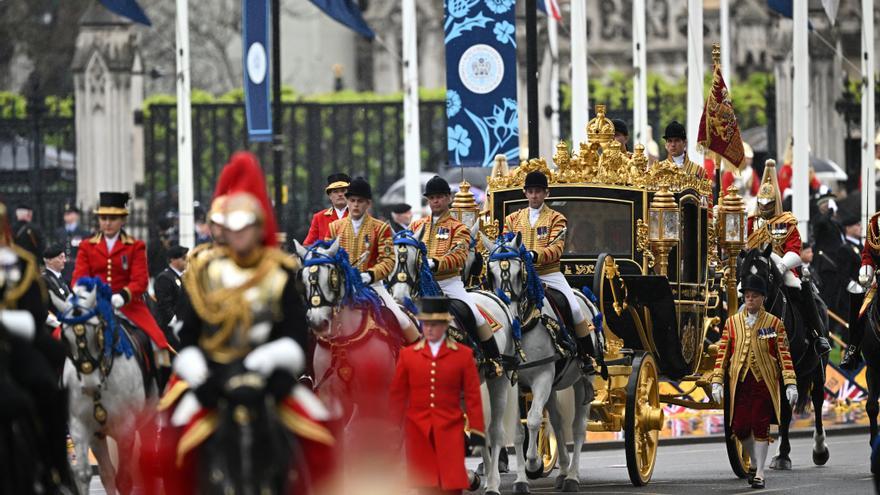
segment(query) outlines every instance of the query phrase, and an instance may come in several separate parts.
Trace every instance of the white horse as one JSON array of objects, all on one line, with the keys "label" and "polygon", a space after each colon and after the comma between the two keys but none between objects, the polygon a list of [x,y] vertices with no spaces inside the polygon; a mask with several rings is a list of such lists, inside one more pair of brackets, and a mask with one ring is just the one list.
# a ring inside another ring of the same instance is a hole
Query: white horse
[{"label": "white horse", "polygon": [[[420,294],[420,285],[424,282],[422,273],[427,261],[424,255],[425,246],[421,239],[424,232],[423,226],[414,233],[406,230],[395,233],[394,242],[396,256],[395,267],[388,279],[391,294],[398,303],[418,298]],[[500,494],[500,481],[498,466],[501,449],[505,448],[503,424],[503,419],[511,384],[506,375],[486,380],[481,373],[481,379],[485,380],[489,394],[489,410],[487,415],[486,447],[482,452],[486,482],[485,494]],[[494,294],[480,290],[467,290],[474,301],[500,327],[494,333],[494,338],[503,357],[512,360],[515,352],[512,331],[513,318],[504,302]],[[462,335],[467,336],[467,329],[457,329]]]},{"label": "white horse", "polygon": [[[67,358],[64,365],[62,380],[69,393],[69,429],[75,448],[76,464],[72,466],[79,493],[88,493],[92,473],[88,455],[90,448],[98,462],[99,475],[106,493],[110,494],[131,492],[133,484],[132,470],[138,464],[134,444],[137,430],[151,419],[157,393],[155,380],[145,377],[141,354],[131,335],[122,325],[122,315],[114,313],[115,325],[105,319],[98,307],[112,313],[108,294],[101,295],[97,279],[90,287],[79,283],[65,302],[51,293],[55,306],[62,309],[62,341],[67,345]],[[112,463],[107,441],[108,435],[116,441],[120,461],[126,464],[117,472]]]},{"label": "white horse", "polygon": [[[518,368],[518,383],[532,391],[532,401],[527,414],[528,446],[524,456],[522,449],[524,428],[518,426],[516,444],[518,470],[513,493],[529,493],[528,479],[536,479],[542,474],[543,466],[537,450],[537,441],[545,406],[548,411],[552,427],[558,438],[560,474],[556,478],[556,487],[567,492],[577,492],[579,488],[578,466],[581,449],[584,442],[590,407],[594,394],[592,379],[583,374],[576,357],[565,357],[560,354],[549,330],[543,322],[556,319],[545,297],[539,317],[533,317],[532,323],[525,321],[534,307],[534,301],[530,302],[527,291],[528,276],[520,234],[509,240],[500,239],[494,243],[481,233],[482,242],[489,253],[487,269],[491,285],[504,294],[509,301],[509,308],[514,317],[523,321],[524,326],[521,343],[526,359]],[[573,387],[575,409],[572,422],[573,450],[570,458],[562,438],[562,417],[554,392]],[[575,291],[582,310],[591,320],[599,311],[580,291]],[[561,359],[566,359],[558,375],[556,364]],[[594,349],[599,347],[597,336],[592,334]]]}]

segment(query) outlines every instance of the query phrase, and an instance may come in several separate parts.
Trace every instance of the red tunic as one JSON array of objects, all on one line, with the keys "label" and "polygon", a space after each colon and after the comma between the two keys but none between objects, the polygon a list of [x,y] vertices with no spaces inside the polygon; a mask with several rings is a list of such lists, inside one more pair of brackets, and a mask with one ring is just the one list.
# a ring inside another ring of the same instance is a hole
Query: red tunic
[{"label": "red tunic", "polygon": [[[303,243],[304,246],[309,246],[317,241],[327,239],[330,235],[330,224],[338,219],[334,207],[329,208],[315,213],[312,219],[309,231]],[[348,209],[344,210],[342,218],[348,217]]]},{"label": "red tunic", "polygon": [[868,231],[861,255],[861,265],[863,266],[867,265],[876,268],[875,260],[880,258],[880,252],[871,247],[872,245],[877,245],[880,240],[880,226],[878,226],[878,217],[880,217],[880,211],[871,217],[868,223]]},{"label": "red tunic", "polygon": [[97,277],[109,285],[114,293],[122,293],[127,299],[127,303],[119,309],[125,316],[145,332],[159,348],[170,348],[163,331],[159,328],[142,297],[148,286],[149,277],[147,265],[146,250],[144,242],[133,238],[122,231],[113,247],[112,253],[108,253],[106,241],[100,233],[80,245],[72,278],[72,288],[82,277]]},{"label": "red tunic", "polygon": [[[779,242],[772,239],[766,229],[760,229],[755,233],[755,216],[748,217],[747,226],[748,237],[749,236],[746,248],[749,249],[761,246],[763,242],[770,242],[773,246],[773,251],[781,257],[790,252],[795,252],[799,257],[802,247],[802,241],[797,226],[797,220],[790,212],[785,212],[767,221],[767,225],[784,223],[788,225],[788,231],[785,238]],[[790,270],[796,278],[800,276],[795,269]]]},{"label": "red tunic", "polygon": [[[755,197],[758,195],[759,189],[761,184],[761,180],[754,169],[751,169],[752,178],[751,179],[751,183],[749,191],[750,196]],[[729,171],[725,171],[722,175],[721,194],[724,197],[729,186],[733,184],[735,178],[733,173]]]},{"label": "red tunic", "polygon": [[471,434],[483,435],[484,427],[479,379],[471,349],[446,340],[441,346],[437,356],[433,356],[430,347],[425,341],[402,349],[390,393],[392,417],[398,425],[405,419],[404,427],[409,471],[414,485],[418,487],[436,487],[446,490],[459,490],[467,488],[469,484],[465,467],[463,434],[465,423],[461,408],[462,393]]}]

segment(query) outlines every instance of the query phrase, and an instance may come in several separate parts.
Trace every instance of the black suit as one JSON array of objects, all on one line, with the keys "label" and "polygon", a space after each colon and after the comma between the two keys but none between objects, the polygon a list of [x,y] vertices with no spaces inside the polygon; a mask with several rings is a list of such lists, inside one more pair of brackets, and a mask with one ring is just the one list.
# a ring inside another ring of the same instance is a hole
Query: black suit
[{"label": "black suit", "polygon": [[181,295],[182,289],[182,279],[171,267],[167,267],[156,276],[154,283],[154,291],[156,299],[156,320],[159,326],[165,330],[167,335],[174,335],[167,327],[177,312],[177,305]]},{"label": "black suit", "polygon": [[[42,274],[42,277],[46,285],[47,291],[51,294],[65,301],[71,293],[71,290],[64,278],[55,275],[52,271],[45,269]],[[49,300],[49,310],[57,316],[60,316],[60,308],[56,308],[51,298]]]},{"label": "black suit", "polygon": [[14,242],[20,247],[31,253],[37,260],[41,260],[44,248],[45,247],[42,232],[31,222],[16,221],[13,227]]}]

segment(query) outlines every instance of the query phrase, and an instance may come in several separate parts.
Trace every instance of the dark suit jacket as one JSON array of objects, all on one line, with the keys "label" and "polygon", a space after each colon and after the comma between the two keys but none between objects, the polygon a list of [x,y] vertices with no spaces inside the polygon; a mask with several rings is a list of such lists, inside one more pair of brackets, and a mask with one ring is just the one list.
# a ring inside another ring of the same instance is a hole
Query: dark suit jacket
[{"label": "dark suit jacket", "polygon": [[79,224],[72,232],[68,232],[64,226],[58,228],[55,231],[54,241],[64,245],[65,254],[67,255],[67,262],[62,273],[65,280],[70,283],[80,245],[82,242],[86,242],[94,235]]},{"label": "dark suit jacket", "polygon": [[154,281],[154,291],[156,299],[156,320],[160,327],[167,330],[168,325],[176,314],[177,310],[177,305],[181,295],[182,287],[182,280],[171,267],[167,267],[157,275]]},{"label": "dark suit jacket", "polygon": [[15,243],[20,247],[31,253],[38,260],[42,260],[43,251],[45,247],[43,236],[39,229],[32,222],[26,222],[16,221],[13,227],[12,231]]},{"label": "dark suit jacket", "polygon": [[[71,290],[67,283],[63,278],[57,276],[47,269],[42,272],[42,277],[45,283],[48,292],[64,300],[71,294]],[[60,308],[55,307],[51,298],[50,297],[48,306],[50,311],[58,317],[60,314]]]}]

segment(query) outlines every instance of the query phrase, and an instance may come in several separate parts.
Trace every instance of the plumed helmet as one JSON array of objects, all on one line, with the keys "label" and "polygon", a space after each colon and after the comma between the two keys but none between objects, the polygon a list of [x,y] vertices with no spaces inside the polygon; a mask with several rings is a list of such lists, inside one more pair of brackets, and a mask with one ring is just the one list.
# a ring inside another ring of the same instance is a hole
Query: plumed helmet
[{"label": "plumed helmet", "polygon": [[251,152],[240,151],[234,153],[220,174],[215,192],[215,198],[225,195],[223,226],[233,230],[239,230],[249,225],[261,223],[264,230],[263,244],[267,246],[277,246],[277,226],[273,209],[269,200],[263,172],[255,156]]}]

